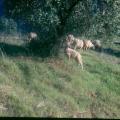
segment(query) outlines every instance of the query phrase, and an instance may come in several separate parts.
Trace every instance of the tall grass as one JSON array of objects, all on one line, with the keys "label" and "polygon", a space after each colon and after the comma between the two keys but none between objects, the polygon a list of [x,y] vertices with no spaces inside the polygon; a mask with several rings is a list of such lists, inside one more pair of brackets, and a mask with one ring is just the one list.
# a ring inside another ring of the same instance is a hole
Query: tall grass
[{"label": "tall grass", "polygon": [[[89,50],[87,51],[80,51],[83,58],[84,66],[84,70],[82,71],[80,66],[77,66],[77,63],[72,59],[69,63],[66,56],[62,52],[58,58],[48,58],[43,61],[39,58],[38,59],[26,57],[9,57],[1,50],[0,63],[0,116],[17,116],[42,117],[72,117],[76,115],[77,117],[96,118],[120,118],[120,95],[119,97],[120,91],[120,70],[119,57],[112,56],[105,53],[101,53]],[[86,111],[88,112],[83,114],[85,115],[83,117],[78,113]]]}]

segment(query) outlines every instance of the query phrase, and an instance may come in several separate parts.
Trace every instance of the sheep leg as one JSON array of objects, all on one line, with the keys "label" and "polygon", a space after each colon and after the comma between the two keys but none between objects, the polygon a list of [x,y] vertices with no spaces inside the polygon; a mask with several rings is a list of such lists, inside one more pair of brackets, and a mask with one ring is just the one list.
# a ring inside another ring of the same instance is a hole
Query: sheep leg
[{"label": "sheep leg", "polygon": [[85,49],[83,47],[79,47],[81,48],[79,49],[83,51]]},{"label": "sheep leg", "polygon": [[75,44],[74,50],[76,50],[77,46]]},{"label": "sheep leg", "polygon": [[83,63],[81,61],[80,65],[81,63],[82,71],[83,69]]},{"label": "sheep leg", "polygon": [[83,64],[81,59],[79,62],[79,65],[81,65],[83,71]]},{"label": "sheep leg", "polygon": [[86,47],[84,45],[83,50],[86,50]]},{"label": "sheep leg", "polygon": [[77,59],[78,64],[81,65],[83,71],[83,65],[82,58],[79,57],[81,56],[77,56],[76,61]]}]

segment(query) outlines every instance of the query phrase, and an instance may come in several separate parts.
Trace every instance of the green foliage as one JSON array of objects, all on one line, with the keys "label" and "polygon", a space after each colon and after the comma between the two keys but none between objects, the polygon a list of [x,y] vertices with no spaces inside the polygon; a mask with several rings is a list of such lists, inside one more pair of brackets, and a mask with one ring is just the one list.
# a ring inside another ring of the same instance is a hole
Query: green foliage
[{"label": "green foliage", "polygon": [[120,1],[118,1],[116,0],[114,4],[114,17],[115,15],[114,20],[114,25],[116,26],[114,30],[114,31],[119,37],[120,33]]},{"label": "green foliage", "polygon": [[[98,5],[97,0],[95,1],[97,2],[92,2],[92,0],[90,1],[79,2],[79,4],[77,4],[72,12],[72,14],[68,20],[66,30],[66,32],[74,32],[74,34],[75,34],[88,37],[88,38],[91,37],[94,39],[98,38],[100,39],[104,39],[106,41],[107,39],[111,39],[112,36],[118,35],[119,27],[119,12],[120,12],[118,7],[119,5],[119,1],[111,1],[113,0],[106,1],[102,4],[102,0],[101,3],[102,5],[100,7],[100,2]],[[102,9],[99,8],[103,7],[102,8]],[[118,19],[115,18],[117,17]]]},{"label": "green foliage", "polygon": [[16,20],[21,20],[30,26],[31,26],[31,31],[36,31],[39,35],[39,40],[45,44],[48,45],[53,43],[51,51],[57,43],[58,46],[56,48],[60,49],[58,48],[61,42],[58,38],[67,33],[72,33],[78,36],[83,36],[89,38],[97,39],[101,39],[106,42],[106,40],[112,40],[114,36],[118,36],[120,31],[119,20],[120,22],[120,4],[119,0],[101,0],[103,1],[97,0],[67,0],[24,0],[20,1],[12,0],[6,0],[4,1],[5,9],[5,14],[7,17],[11,17],[15,19]]},{"label": "green foliage", "polygon": [[17,30],[17,26],[16,22],[12,19],[8,19],[4,17],[0,17],[0,31],[5,33],[8,34],[16,34]]}]

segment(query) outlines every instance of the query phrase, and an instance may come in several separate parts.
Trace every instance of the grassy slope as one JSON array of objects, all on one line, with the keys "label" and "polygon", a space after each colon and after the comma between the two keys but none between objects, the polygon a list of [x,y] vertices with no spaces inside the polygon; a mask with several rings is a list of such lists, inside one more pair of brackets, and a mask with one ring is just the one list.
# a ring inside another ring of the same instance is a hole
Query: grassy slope
[{"label": "grassy slope", "polygon": [[[85,113],[83,117],[111,118],[120,118],[120,86],[120,69],[119,58],[105,54],[98,53],[93,51],[87,51],[85,52],[81,52],[84,62],[84,71],[81,70],[80,66],[77,66],[76,62],[72,61],[68,62],[64,54],[60,54],[60,57],[57,59],[53,58],[49,58],[42,62],[40,58],[35,59],[31,58],[13,57],[1,56],[0,59],[0,105],[7,109],[0,108],[0,116],[30,116],[35,117],[33,116],[44,117],[71,117],[79,112],[88,111],[88,113]],[[79,113],[78,117],[81,117]]]}]

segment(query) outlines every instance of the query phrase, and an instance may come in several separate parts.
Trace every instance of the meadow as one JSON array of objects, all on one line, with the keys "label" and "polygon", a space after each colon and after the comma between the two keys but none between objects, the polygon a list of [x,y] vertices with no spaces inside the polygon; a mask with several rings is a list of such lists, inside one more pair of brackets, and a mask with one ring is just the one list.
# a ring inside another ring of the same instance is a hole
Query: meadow
[{"label": "meadow", "polygon": [[[21,47],[23,43],[18,40],[16,43],[14,39],[13,42],[8,43],[2,42],[0,44],[0,97],[0,116],[21,117],[74,117],[97,118],[120,118],[120,45],[103,45],[103,52],[98,52],[94,50],[90,50],[84,51],[80,50],[83,60],[84,70],[81,70],[81,67],[77,65],[77,64],[73,59],[69,62],[67,58],[62,49],[58,56],[59,57],[49,57],[43,58],[36,56],[27,56],[22,47]],[[9,41],[12,41],[12,38],[8,38]]]}]

